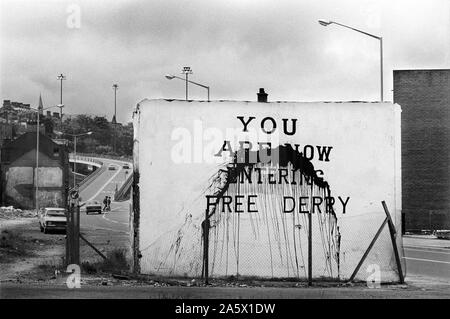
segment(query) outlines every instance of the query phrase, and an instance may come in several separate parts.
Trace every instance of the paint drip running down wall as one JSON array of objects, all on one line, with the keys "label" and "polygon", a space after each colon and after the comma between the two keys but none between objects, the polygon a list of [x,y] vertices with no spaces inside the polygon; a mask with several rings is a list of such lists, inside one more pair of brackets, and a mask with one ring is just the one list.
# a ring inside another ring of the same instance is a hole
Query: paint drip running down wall
[{"label": "paint drip running down wall", "polygon": [[[179,230],[164,259],[159,265],[158,270],[170,268],[172,273],[182,273],[199,276],[202,272],[203,246],[203,230],[208,223],[209,232],[208,253],[209,276],[228,276],[233,275],[269,277],[289,277],[306,278],[308,261],[308,213],[301,213],[298,201],[295,209],[286,209],[286,197],[297,200],[303,197],[302,210],[312,211],[313,253],[313,275],[317,277],[340,278],[340,235],[337,218],[332,204],[324,199],[331,198],[330,186],[323,178],[319,177],[312,163],[290,145],[288,144],[264,152],[242,149],[236,152],[232,161],[223,166],[210,180],[209,185],[203,195],[209,200],[206,211],[196,213],[188,212],[184,224]],[[282,171],[284,175],[277,180],[274,175],[267,179],[267,172],[277,172]],[[190,265],[188,269],[177,269],[177,264]],[[319,204],[314,205],[313,197],[322,199]],[[237,198],[244,203],[240,206],[235,206]],[[251,197],[252,206],[244,201]]]}]

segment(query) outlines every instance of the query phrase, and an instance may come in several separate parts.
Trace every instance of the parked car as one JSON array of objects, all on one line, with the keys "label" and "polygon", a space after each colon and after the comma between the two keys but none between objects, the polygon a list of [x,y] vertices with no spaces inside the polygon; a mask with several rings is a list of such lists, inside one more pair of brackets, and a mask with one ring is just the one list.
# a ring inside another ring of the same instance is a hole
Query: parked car
[{"label": "parked car", "polygon": [[86,213],[87,215],[90,213],[95,212],[99,214],[103,213],[102,212],[102,204],[99,202],[94,200],[94,201],[87,202],[85,205],[86,209]]},{"label": "parked car", "polygon": [[45,208],[41,208],[38,214],[38,219],[41,232],[47,234],[49,230],[53,230],[66,231],[67,222],[66,211],[64,208],[59,208],[47,207]]},{"label": "parked car", "polygon": [[116,165],[112,164],[109,164],[108,169],[109,170],[116,170]]}]

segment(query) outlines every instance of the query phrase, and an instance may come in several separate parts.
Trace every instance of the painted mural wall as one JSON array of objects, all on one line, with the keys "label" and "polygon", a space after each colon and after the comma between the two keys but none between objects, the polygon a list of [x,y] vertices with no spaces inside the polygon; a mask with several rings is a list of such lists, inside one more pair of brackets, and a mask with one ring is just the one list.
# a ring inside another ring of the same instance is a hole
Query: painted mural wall
[{"label": "painted mural wall", "polygon": [[[203,271],[204,241],[207,241],[209,276],[307,277],[308,231],[312,227],[313,278],[349,278],[385,217],[381,202],[385,200],[398,230],[401,224],[400,107],[391,103],[301,103],[213,102],[162,100],[145,100],[138,105],[134,115],[135,139],[134,160],[138,184],[135,188],[134,230],[137,237],[134,241],[140,271],[147,274],[200,276]],[[386,227],[356,278],[365,280],[373,268],[381,271],[382,281],[398,280],[391,241]],[[204,228],[209,230],[207,240],[203,235]],[[311,212],[312,226],[307,220]]]}]

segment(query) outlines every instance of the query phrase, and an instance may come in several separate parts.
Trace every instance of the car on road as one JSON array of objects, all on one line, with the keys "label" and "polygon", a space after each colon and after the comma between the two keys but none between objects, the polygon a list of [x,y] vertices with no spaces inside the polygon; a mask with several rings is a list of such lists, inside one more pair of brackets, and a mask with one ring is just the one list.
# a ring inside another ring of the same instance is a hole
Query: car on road
[{"label": "car on road", "polygon": [[130,169],[130,166],[127,164],[125,164],[121,167],[124,169]]},{"label": "car on road", "polygon": [[95,201],[90,201],[85,204],[86,212],[87,216],[90,213],[95,212],[99,214],[103,213],[102,212],[102,205],[100,202],[93,200]]},{"label": "car on road", "polygon": [[41,208],[38,213],[38,219],[41,232],[44,232],[46,235],[50,230],[57,231],[66,231],[67,222],[66,211],[64,208],[45,207],[47,208]]},{"label": "car on road", "polygon": [[109,170],[116,170],[116,165],[112,164],[109,164],[108,169]]}]

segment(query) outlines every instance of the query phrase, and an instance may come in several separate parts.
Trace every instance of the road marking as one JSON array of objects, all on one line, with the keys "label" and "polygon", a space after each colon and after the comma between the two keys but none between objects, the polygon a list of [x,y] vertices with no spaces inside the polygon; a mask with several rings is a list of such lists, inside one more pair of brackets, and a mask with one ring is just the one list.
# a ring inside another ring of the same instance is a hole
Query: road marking
[{"label": "road marking", "polygon": [[450,251],[450,246],[445,247],[439,246],[433,246],[423,245],[419,246],[411,245],[403,245],[403,247],[414,248],[431,249],[435,249],[439,250]]},{"label": "road marking", "polygon": [[91,197],[88,201],[91,201],[100,194],[109,183],[122,171],[120,170],[119,170],[103,185],[104,186],[100,188],[96,194]]},{"label": "road marking", "polygon": [[427,259],[416,258],[408,257],[402,257],[405,259],[420,261],[422,261],[438,263],[450,264],[450,262],[442,261],[433,260]]},{"label": "road marking", "polygon": [[409,248],[404,247],[405,250],[413,251],[417,251],[429,253],[441,254],[450,255],[450,252],[439,251],[427,250],[423,249]]},{"label": "road marking", "polygon": [[112,220],[106,217],[106,214],[103,214],[103,219],[104,219],[111,222],[125,225],[128,225],[128,223],[121,222]]}]

